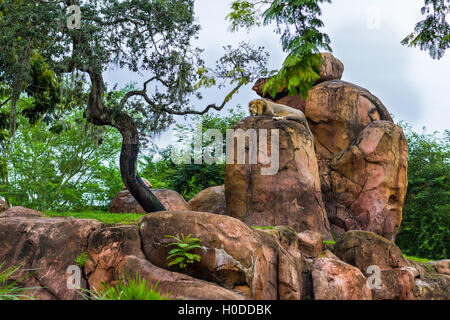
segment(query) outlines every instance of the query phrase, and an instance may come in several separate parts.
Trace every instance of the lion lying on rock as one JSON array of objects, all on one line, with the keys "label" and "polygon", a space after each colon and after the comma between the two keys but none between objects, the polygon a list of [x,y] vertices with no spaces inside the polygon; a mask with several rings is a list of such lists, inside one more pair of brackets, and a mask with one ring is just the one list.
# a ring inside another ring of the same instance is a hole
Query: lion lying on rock
[{"label": "lion lying on rock", "polygon": [[304,125],[310,134],[312,140],[314,145],[315,145],[314,137],[309,127],[305,114],[301,110],[295,109],[286,105],[280,104],[275,103],[267,99],[256,99],[249,102],[249,111],[251,115],[265,115],[272,116],[274,120],[291,120],[299,122]]}]

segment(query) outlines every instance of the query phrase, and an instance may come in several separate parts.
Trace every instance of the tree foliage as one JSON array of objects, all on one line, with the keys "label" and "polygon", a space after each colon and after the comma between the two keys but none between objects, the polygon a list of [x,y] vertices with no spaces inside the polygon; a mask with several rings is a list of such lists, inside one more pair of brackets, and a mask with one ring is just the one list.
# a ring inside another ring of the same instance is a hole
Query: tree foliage
[{"label": "tree foliage", "polygon": [[249,28],[263,24],[268,25],[274,23],[276,32],[281,35],[282,48],[288,55],[279,71],[273,73],[264,87],[264,92],[268,92],[274,98],[279,87],[287,88],[289,95],[300,93],[305,100],[309,91],[319,78],[320,67],[323,63],[320,53],[321,48],[331,52],[330,39],[328,35],[320,31],[324,23],[320,20],[321,12],[320,4],[332,2],[328,0],[266,0],[262,1],[254,0],[235,0],[231,6],[232,11],[227,17],[231,23],[231,29],[235,31],[240,27]]},{"label": "tree foliage", "polygon": [[425,0],[424,6],[421,9],[421,14],[425,16],[423,20],[419,21],[416,25],[413,32],[406,37],[402,42],[403,45],[407,45],[411,47],[418,47],[422,50],[429,51],[430,56],[434,59],[438,59],[442,58],[445,52],[450,46],[450,25],[446,18],[450,11],[450,0]]},{"label": "tree foliage", "polygon": [[396,241],[405,254],[434,259],[447,259],[450,252],[450,132],[446,131],[442,138],[437,134],[414,133],[408,127],[406,131],[409,145],[408,166],[408,189],[404,205],[403,220]]}]

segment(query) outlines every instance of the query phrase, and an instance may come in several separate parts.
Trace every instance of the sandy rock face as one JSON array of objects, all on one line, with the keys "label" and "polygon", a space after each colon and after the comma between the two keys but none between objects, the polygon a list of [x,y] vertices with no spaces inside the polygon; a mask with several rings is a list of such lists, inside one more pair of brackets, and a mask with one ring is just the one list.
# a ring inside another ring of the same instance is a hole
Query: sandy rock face
[{"label": "sandy rock face", "polygon": [[262,168],[267,168],[271,164],[261,164],[271,157],[271,137],[267,138],[267,154],[260,152],[258,156],[258,164],[249,164],[249,143],[247,138],[245,153],[246,164],[237,164],[237,152],[235,152],[234,164],[227,164],[225,172],[225,193],[227,205],[227,215],[241,220],[249,225],[266,226],[286,225],[294,228],[297,232],[311,230],[322,234],[325,239],[331,239],[329,224],[322,198],[316,158],[312,141],[306,128],[298,122],[292,121],[276,121],[264,116],[252,116],[244,119],[236,125],[234,129],[241,129],[245,131],[252,128],[267,129],[268,137],[272,129],[279,129],[279,168],[275,175],[262,175]]},{"label": "sandy rock face", "polygon": [[[21,283],[27,287],[41,287],[42,289],[32,290],[31,295],[43,299],[82,299],[82,297],[76,290],[68,288],[67,282],[73,273],[68,272],[68,267],[76,265],[75,259],[87,250],[88,238],[91,233],[100,227],[100,223],[94,220],[82,219],[74,219],[27,217],[0,217],[0,261],[5,261],[9,267],[22,264],[21,271],[13,276],[17,280],[31,272],[22,270],[25,269],[35,269],[34,273]],[[86,282],[82,277],[81,286],[86,289]]]},{"label": "sandy rock face", "polygon": [[312,272],[314,299],[317,300],[372,300],[372,293],[366,283],[366,279],[360,270],[348,264],[338,260],[330,258],[315,258],[312,267]]},{"label": "sandy rock face", "polygon": [[192,211],[207,212],[218,214],[226,215],[226,203],[224,187],[223,185],[208,188],[200,192],[193,198],[188,202],[189,209]]},{"label": "sandy rock face", "polygon": [[301,266],[298,265],[299,261],[283,248],[280,243],[269,234],[251,229],[241,221],[227,216],[197,212],[176,212],[167,211],[153,213],[143,217],[140,222],[140,230],[144,254],[151,263],[162,268],[178,271],[178,267],[168,267],[167,253],[172,247],[167,246],[172,240],[164,235],[191,234],[195,237],[201,239],[202,250],[197,249],[192,252],[201,255],[201,261],[189,265],[183,272],[195,278],[216,283],[226,288],[241,292],[245,296],[252,299],[300,299],[302,295],[302,287]]},{"label": "sandy rock face", "polygon": [[[110,205],[110,213],[140,213],[144,214],[146,213],[143,208],[139,205],[135,199],[128,190],[123,190],[118,193],[112,201]],[[152,189],[152,191],[159,201],[164,205],[167,210],[177,210],[181,211],[185,210],[189,210],[188,206],[186,202],[182,196],[177,192],[172,190],[164,189]]]},{"label": "sandy rock face", "polygon": [[146,279],[151,286],[158,284],[158,290],[164,294],[169,294],[172,299],[213,299],[242,300],[244,297],[235,292],[207,282],[193,278],[183,274],[168,271],[155,266],[146,260],[141,248],[140,236],[136,226],[115,226],[106,228],[93,232],[89,238],[88,255],[84,269],[85,274],[89,283],[91,289],[96,287],[105,282],[110,283],[117,280],[119,275],[129,275],[132,279],[137,272],[142,278]]},{"label": "sandy rock face", "polygon": [[328,203],[328,212],[330,219],[335,226],[344,230],[359,229],[373,232],[394,241],[402,219],[402,209],[407,187],[407,142],[401,128],[391,122],[383,121],[376,121],[369,124],[359,135],[355,143],[333,157],[331,161],[329,177],[333,191],[326,197],[334,199]]}]

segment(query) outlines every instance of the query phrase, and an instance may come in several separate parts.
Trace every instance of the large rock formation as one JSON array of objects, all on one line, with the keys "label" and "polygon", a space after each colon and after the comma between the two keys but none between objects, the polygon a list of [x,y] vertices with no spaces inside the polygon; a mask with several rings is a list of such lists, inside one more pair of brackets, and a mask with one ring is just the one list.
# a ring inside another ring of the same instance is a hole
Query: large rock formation
[{"label": "large rock formation", "polygon": [[[312,88],[306,101],[299,96],[289,96],[283,87],[275,98],[275,102],[287,105],[301,110],[305,113],[316,143],[316,149],[323,199],[334,235],[341,235],[348,230],[358,229],[372,231],[394,241],[401,221],[403,201],[406,193],[407,183],[406,171],[407,167],[407,143],[401,128],[393,124],[390,114],[380,100],[365,89],[353,84],[340,80],[343,71],[338,60],[328,54],[324,56],[325,63],[319,83]],[[264,79],[256,83],[253,89],[261,96]]]},{"label": "large rock formation", "polygon": [[[115,196],[110,205],[110,213],[137,213],[144,214],[146,213],[143,208],[139,205],[135,199],[128,190],[121,191]],[[189,210],[187,203],[181,195],[177,192],[172,190],[164,189],[152,189],[152,191],[159,201],[164,205],[167,210],[179,210],[177,211]]]},{"label": "large rock formation", "polygon": [[171,270],[177,270],[178,267],[168,267],[167,254],[171,248],[167,245],[173,241],[165,235],[191,234],[201,240],[202,250],[197,250],[193,252],[200,255],[201,261],[188,266],[184,272],[193,277],[203,280],[216,283],[229,289],[233,289],[252,299],[300,299],[303,293],[301,257],[299,253],[294,257],[273,237],[266,233],[253,230],[239,220],[226,216],[207,213],[193,212],[174,212],[167,211],[153,213],[143,217],[140,222],[140,231],[142,238],[142,243],[145,256],[153,265]]},{"label": "large rock formation", "polygon": [[244,151],[239,150],[235,153],[234,164],[226,164],[225,191],[227,206],[227,215],[237,218],[250,225],[262,226],[289,225],[299,232],[309,230],[321,233],[325,239],[330,239],[330,227],[322,199],[317,163],[313,143],[306,128],[298,122],[292,121],[274,121],[270,117],[259,116],[245,118],[234,127],[235,131],[241,129],[245,131],[254,128],[267,130],[268,136],[272,129],[279,129],[279,169],[274,175],[261,175],[261,169],[271,165],[264,164],[271,155],[271,137],[268,137],[267,154],[259,152],[257,164],[249,164],[249,142],[246,138],[245,158],[246,164],[237,164],[237,154]]},{"label": "large rock formation", "polygon": [[[13,275],[13,279],[18,280],[21,285],[30,288],[40,288],[28,292],[35,297],[42,299],[83,299],[78,291],[68,288],[67,283],[72,274],[68,268],[75,265],[77,257],[87,250],[89,235],[101,226],[97,220],[79,219],[49,218],[43,218],[32,216],[0,216],[0,261],[5,262],[7,266],[21,265],[22,267],[19,272]],[[81,287],[86,288],[86,280],[81,277]]]}]

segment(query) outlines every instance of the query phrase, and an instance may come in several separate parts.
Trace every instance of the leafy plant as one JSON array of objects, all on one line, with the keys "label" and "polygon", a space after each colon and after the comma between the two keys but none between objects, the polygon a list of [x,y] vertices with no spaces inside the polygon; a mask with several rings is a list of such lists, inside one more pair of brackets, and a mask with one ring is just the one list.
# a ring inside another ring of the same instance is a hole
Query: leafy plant
[{"label": "leafy plant", "polygon": [[252,226],[253,230],[254,229],[269,230],[274,229],[274,226]]},{"label": "leafy plant", "polygon": [[405,254],[422,258],[437,259],[447,259],[450,252],[450,138],[450,132],[446,131],[442,136],[437,133],[431,134],[413,132],[407,125],[405,131],[409,143],[408,164],[408,188],[403,209],[403,218],[396,242]]},{"label": "leafy plant", "polygon": [[75,262],[80,268],[83,268],[86,262],[88,255],[88,253],[86,252],[81,253],[76,259]]},{"label": "leafy plant", "polygon": [[150,286],[146,279],[142,277],[138,272],[133,280],[128,277],[122,277],[114,284],[109,284],[105,283],[100,285],[100,287],[92,290],[86,290],[90,295],[83,295],[85,299],[98,300],[170,300],[169,293],[163,294],[157,290],[159,280],[154,286]]},{"label": "leafy plant", "polygon": [[166,235],[164,236],[176,240],[168,245],[171,246],[177,247],[169,251],[169,256],[166,258],[169,259],[175,258],[167,266],[177,265],[178,264],[182,269],[187,267],[187,263],[194,263],[194,261],[200,262],[201,257],[197,254],[191,253],[190,251],[197,248],[201,248],[200,244],[201,240],[197,238],[192,238],[190,234],[186,236],[182,233],[177,236]]},{"label": "leafy plant", "polygon": [[33,297],[25,294],[26,290],[36,289],[34,288],[23,288],[18,285],[18,281],[25,279],[27,276],[24,277],[19,280],[14,280],[10,277],[19,271],[22,265],[18,265],[4,268],[4,263],[0,263],[0,300],[16,300],[33,299]]}]

